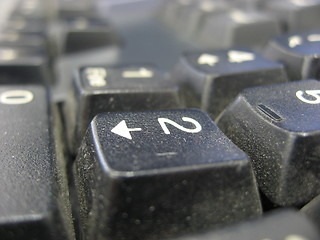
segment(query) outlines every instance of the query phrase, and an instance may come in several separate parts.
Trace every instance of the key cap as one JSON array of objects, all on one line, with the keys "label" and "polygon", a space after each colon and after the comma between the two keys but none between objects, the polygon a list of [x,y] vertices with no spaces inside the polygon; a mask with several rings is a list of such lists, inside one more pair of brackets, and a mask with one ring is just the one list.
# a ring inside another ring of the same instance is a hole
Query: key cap
[{"label": "key cap", "polygon": [[177,240],[247,240],[316,240],[320,238],[318,230],[310,220],[293,210],[283,210],[270,213],[265,217],[226,228],[222,230],[194,236],[178,238]]},{"label": "key cap", "polygon": [[56,159],[55,151],[61,150],[54,146],[51,109],[49,109],[48,96],[46,91],[43,87],[37,86],[18,86],[2,86],[0,89],[0,114],[1,118],[0,125],[1,130],[0,153],[0,214],[1,218],[0,225],[0,235],[2,240],[39,239],[73,239],[72,226],[72,218],[68,201],[64,198],[68,196],[68,189],[60,186],[66,186],[66,178],[60,178],[61,174],[65,170],[60,168],[62,159]]},{"label": "key cap", "polygon": [[110,45],[119,43],[119,41],[116,34],[110,25],[105,22],[101,20],[92,18],[77,17],[75,18],[71,18],[65,19],[63,23],[65,35],[63,40],[63,53],[73,53],[81,51],[88,50],[94,48],[105,47]]},{"label": "key cap", "polygon": [[258,10],[260,5],[261,0],[228,0],[232,5],[234,9],[238,9],[251,10]]},{"label": "key cap", "polygon": [[[245,49],[231,49],[225,50],[192,53],[188,53],[183,56],[172,72],[173,77],[176,81],[195,92],[196,98],[200,99],[202,109],[210,113],[213,118],[217,117],[220,112],[232,101],[241,90],[249,87],[287,81],[285,72],[281,64],[272,62],[249,50]],[[197,106],[197,104],[189,101],[189,105],[193,106]]]},{"label": "key cap", "polygon": [[96,114],[104,112],[146,110],[169,109],[179,108],[184,106],[183,100],[180,95],[178,86],[165,79],[164,74],[153,67],[140,65],[142,66],[121,66],[112,68],[100,67],[88,67],[80,69],[79,74],[74,80],[74,97],[69,99],[66,111],[69,134],[70,145],[74,151],[78,147],[83,136],[90,122]]},{"label": "key cap", "polygon": [[4,30],[10,32],[16,32],[30,34],[34,34],[45,37],[47,34],[47,30],[45,22],[38,19],[26,19],[22,17],[21,17],[16,16],[9,19],[4,27]]},{"label": "key cap", "polygon": [[34,48],[14,47],[1,47],[0,43],[0,84],[19,84],[23,83],[34,84],[46,84],[50,82],[50,76],[48,70],[48,64],[47,59],[44,53],[39,49]]},{"label": "key cap", "polygon": [[260,87],[244,90],[230,106],[217,118],[217,124],[230,139],[249,155],[252,160],[259,187],[266,196],[276,204],[284,206],[299,205],[311,200],[319,191],[320,178],[319,171],[319,155],[320,127],[319,123],[320,111],[319,107],[320,101],[320,81],[308,80]]},{"label": "key cap", "polygon": [[94,1],[90,0],[59,0],[57,1],[58,5],[58,13],[60,18],[71,17],[87,16],[91,15],[95,13],[96,14],[94,11]]},{"label": "key cap", "polygon": [[223,135],[207,115],[197,110],[170,110],[166,111],[115,113],[99,114],[92,122],[85,137],[74,166],[74,173],[76,186],[80,207],[80,228],[86,239],[111,239],[115,240],[124,239],[130,240],[137,239],[158,239],[171,237],[180,234],[205,230],[214,226],[219,226],[261,214],[260,203],[248,157]]},{"label": "key cap", "polygon": [[282,62],[286,67],[288,75],[291,80],[299,80],[303,79],[312,78],[320,79],[320,72],[319,68],[320,64],[320,31],[311,31],[302,33],[283,35],[278,37],[271,41],[265,50],[264,55],[268,58],[277,61]]},{"label": "key cap", "polygon": [[18,32],[1,32],[0,35],[0,46],[18,47],[35,48],[40,49],[44,51],[47,47],[44,38],[40,36],[32,34],[22,34]]},{"label": "key cap", "polygon": [[284,31],[293,32],[293,31],[310,30],[319,28],[320,14],[319,16],[320,8],[320,0],[272,0],[270,1],[259,1],[263,9],[269,12],[276,17],[282,22],[282,27]]},{"label": "key cap", "polygon": [[[172,16],[171,22],[169,22],[170,18],[165,20],[169,27],[173,27],[175,31],[177,31],[181,37],[189,39],[191,41],[195,39],[198,35],[204,24],[206,24],[208,18],[213,15],[222,14],[228,10],[229,10],[230,6],[227,2],[223,1],[200,0],[202,1],[169,1],[165,4],[167,4],[166,12],[170,12]],[[165,17],[169,14],[166,13]],[[175,10],[175,12],[172,11]]]},{"label": "key cap", "polygon": [[183,13],[188,11],[192,6],[195,6],[196,2],[197,1],[191,0],[172,0],[170,1],[163,1],[163,3],[160,15],[162,16],[162,20],[167,24],[165,25],[172,27],[173,29],[178,30],[177,26],[178,26],[177,22],[181,22],[178,20],[185,15]]},{"label": "key cap", "polygon": [[55,14],[55,1],[51,1],[31,0],[18,0],[20,1],[15,1],[17,2],[11,14],[11,17],[21,17],[25,19],[36,20],[44,20],[44,21],[48,20],[48,17],[53,17],[51,16]]},{"label": "key cap", "polygon": [[251,10],[252,11],[246,11],[237,9],[229,11],[224,14],[217,14],[213,15],[207,19],[206,23],[204,23],[196,38],[198,43],[203,47],[212,49],[223,48],[229,48],[233,46],[254,47],[264,46],[270,38],[280,33],[280,28],[277,20],[264,13]]}]

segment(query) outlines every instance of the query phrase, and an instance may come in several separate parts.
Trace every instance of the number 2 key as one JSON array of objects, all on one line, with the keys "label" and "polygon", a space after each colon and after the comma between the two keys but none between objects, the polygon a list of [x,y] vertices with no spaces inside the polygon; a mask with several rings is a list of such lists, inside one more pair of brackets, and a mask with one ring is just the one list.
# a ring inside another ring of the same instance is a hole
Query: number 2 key
[{"label": "number 2 key", "polygon": [[168,110],[164,111],[135,112],[100,114],[92,121],[84,140],[74,166],[75,180],[80,209],[80,228],[86,239],[110,239],[114,240],[127,239],[157,239],[208,229],[214,226],[219,226],[260,214],[260,203],[255,181],[248,156],[227,139],[206,114],[198,110]]}]

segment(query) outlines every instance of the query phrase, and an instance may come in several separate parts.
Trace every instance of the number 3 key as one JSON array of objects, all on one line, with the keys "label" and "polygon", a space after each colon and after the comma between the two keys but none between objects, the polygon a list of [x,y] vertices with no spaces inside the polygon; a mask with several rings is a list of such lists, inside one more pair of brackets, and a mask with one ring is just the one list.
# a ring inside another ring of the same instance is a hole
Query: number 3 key
[{"label": "number 3 key", "polygon": [[130,240],[163,238],[185,233],[196,232],[209,229],[214,226],[219,226],[260,214],[261,210],[259,197],[249,159],[246,154],[239,149],[227,138],[223,134],[206,114],[198,110],[169,110],[161,111],[117,113],[102,114],[97,116],[91,123],[84,140],[74,166],[75,180],[80,210],[80,226],[86,239],[110,239],[115,240],[126,239]]},{"label": "number 3 key", "polygon": [[243,150],[248,153],[253,162],[253,166],[255,171],[259,186],[266,196],[270,198],[274,203],[285,206],[298,205],[302,204],[312,199],[320,190],[320,82],[315,80],[305,80],[282,84],[272,85],[248,89],[242,92],[235,101],[217,120],[219,126],[229,138]]}]

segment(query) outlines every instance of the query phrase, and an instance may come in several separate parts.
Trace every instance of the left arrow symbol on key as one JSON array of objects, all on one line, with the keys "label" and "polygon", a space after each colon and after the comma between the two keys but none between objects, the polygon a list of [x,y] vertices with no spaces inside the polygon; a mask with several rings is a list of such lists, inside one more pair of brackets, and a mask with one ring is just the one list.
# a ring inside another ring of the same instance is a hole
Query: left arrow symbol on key
[{"label": "left arrow symbol on key", "polygon": [[132,137],[130,133],[132,131],[142,131],[142,129],[140,128],[128,128],[126,123],[125,120],[122,120],[121,122],[114,127],[111,131],[112,132],[116,134],[126,138],[128,139],[132,139]]}]

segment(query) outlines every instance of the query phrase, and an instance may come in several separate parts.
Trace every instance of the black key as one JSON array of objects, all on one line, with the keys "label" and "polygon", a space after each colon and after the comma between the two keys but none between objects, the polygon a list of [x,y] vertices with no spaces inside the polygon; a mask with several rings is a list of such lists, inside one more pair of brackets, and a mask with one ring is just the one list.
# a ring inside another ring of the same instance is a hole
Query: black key
[{"label": "black key", "polygon": [[25,19],[36,20],[47,20],[47,18],[55,13],[55,5],[53,1],[32,0],[20,0],[16,3],[15,7],[12,12],[11,16],[14,17],[21,17]]},{"label": "black key", "polygon": [[92,51],[79,52],[78,54],[71,54],[63,55],[56,59],[55,64],[55,71],[57,83],[53,87],[54,94],[53,96],[55,101],[64,102],[69,97],[72,86],[72,82],[74,77],[75,71],[84,66],[99,66],[103,65],[111,66],[115,64],[118,60],[120,49],[116,47],[112,48],[106,48],[104,49],[98,48]]},{"label": "black key", "polygon": [[172,28],[176,31],[183,37],[192,38],[189,40],[194,40],[199,32],[199,31],[207,21],[210,16],[217,14],[221,14],[229,9],[230,5],[225,1],[196,0],[172,0],[165,2],[161,15],[163,20],[167,25],[168,27]]},{"label": "black key", "polygon": [[74,170],[76,186],[80,207],[80,228],[86,239],[111,239],[115,240],[124,239],[130,240],[137,239],[159,239],[185,233],[209,229],[214,226],[219,226],[260,214],[260,202],[248,157],[228,139],[222,133],[207,115],[197,110],[168,110],[168,111],[112,113],[98,115],[92,122],[86,135],[75,163]]},{"label": "black key", "polygon": [[280,27],[276,19],[264,13],[251,10],[252,11],[246,11],[237,9],[235,10],[229,11],[222,14],[212,14],[203,25],[198,27],[201,28],[196,36],[197,40],[203,47],[212,49],[223,48],[229,48],[233,46],[258,47],[266,44],[270,38],[280,33]]},{"label": "black key", "polygon": [[[172,74],[174,79],[186,86],[186,88],[191,88],[200,100],[201,97],[201,108],[210,113],[213,118],[217,117],[220,112],[232,101],[241,90],[253,86],[262,85],[287,81],[285,72],[282,65],[268,60],[251,51],[244,49],[232,49],[197,53],[189,53],[184,55],[174,69]],[[188,103],[193,107],[195,103]]]},{"label": "black key", "polygon": [[283,211],[274,212],[262,218],[240,224],[214,232],[210,232],[205,234],[179,238],[178,240],[318,240],[320,237],[318,230],[311,221],[302,215],[292,210],[281,210]]},{"label": "black key", "polygon": [[260,2],[264,0],[228,0],[232,5],[234,9],[240,9],[251,10],[255,10],[259,9],[260,4],[261,6]]},{"label": "black key", "polygon": [[30,34],[36,34],[42,36],[46,36],[47,34],[47,29],[46,24],[44,21],[37,19],[26,19],[22,17],[15,16],[15,17],[10,18],[6,23],[4,27],[4,31],[12,32],[16,32]]},{"label": "black key", "polygon": [[68,53],[73,53],[77,52],[91,49],[95,48],[104,47],[120,43],[115,32],[111,25],[101,20],[92,18],[77,17],[75,18],[68,18],[63,21],[64,34],[63,47],[63,52]]},{"label": "black key", "polygon": [[34,48],[16,47],[1,47],[0,43],[0,84],[21,84],[19,83],[45,84],[50,81],[50,76],[48,70],[48,64],[47,57],[42,50]]},{"label": "black key", "polygon": [[237,98],[224,112],[217,120],[219,126],[230,139],[249,155],[252,160],[259,187],[266,196],[272,200],[276,204],[285,206],[302,204],[310,200],[320,192],[320,163],[319,165],[320,117],[320,81],[308,80],[260,87],[244,90]]},{"label": "black key", "polygon": [[[0,235],[2,240],[43,239],[72,239],[72,220],[69,205],[65,198],[69,195],[66,186],[66,178],[60,178],[61,174],[65,170],[60,168],[61,159],[56,159],[53,135],[51,110],[49,108],[48,95],[43,87],[29,86],[23,86],[8,86],[0,88],[0,113],[1,119],[0,126],[1,130],[0,153],[0,214],[1,218],[0,225]],[[61,149],[56,148],[57,152]]]},{"label": "black key", "polygon": [[181,35],[192,39],[189,40],[196,40],[199,33],[201,33],[201,29],[206,25],[208,18],[214,15],[226,13],[230,8],[230,4],[225,1],[220,1],[203,0],[199,1],[194,1],[194,4],[189,6],[183,13],[179,13],[177,17],[179,18],[171,24],[175,24],[177,29]]},{"label": "black key", "polygon": [[183,99],[180,98],[179,90],[178,86],[165,79],[164,74],[156,69],[149,66],[126,66],[121,67],[110,68],[100,67],[88,67],[80,69],[78,74],[74,79],[74,97],[69,99],[66,111],[68,122],[69,137],[73,151],[77,148],[90,122],[96,114],[104,112],[127,111],[147,110],[168,109],[180,108],[184,106]]},{"label": "black key", "polygon": [[269,0],[267,1],[260,1],[261,6],[264,10],[268,11],[282,22],[283,30],[291,32],[294,31],[308,30],[315,29],[319,28],[320,14],[319,16],[320,8],[320,0]]},{"label": "black key", "polygon": [[17,32],[1,32],[0,35],[0,46],[15,47],[36,48],[44,51],[47,48],[45,39],[42,37],[38,35],[34,34],[24,34]]},{"label": "black key", "polygon": [[265,50],[265,56],[273,60],[281,62],[286,66],[289,78],[292,80],[299,80],[303,79],[312,78],[320,79],[320,31],[310,31],[302,33],[291,34],[280,36],[271,41],[267,48]]},{"label": "black key", "polygon": [[60,18],[70,17],[89,16],[98,13],[95,13],[94,5],[94,1],[92,0],[59,0],[57,1],[58,5],[58,13]]},{"label": "black key", "polygon": [[179,18],[183,18],[186,12],[193,7],[197,5],[195,0],[172,0],[170,1],[163,1],[163,5],[161,11],[161,15],[162,19],[167,25],[171,27],[175,30],[178,30],[178,25],[177,23],[182,21],[179,21]]}]

